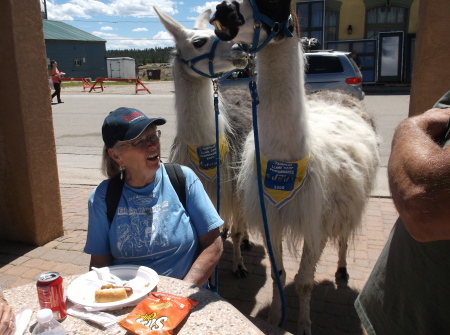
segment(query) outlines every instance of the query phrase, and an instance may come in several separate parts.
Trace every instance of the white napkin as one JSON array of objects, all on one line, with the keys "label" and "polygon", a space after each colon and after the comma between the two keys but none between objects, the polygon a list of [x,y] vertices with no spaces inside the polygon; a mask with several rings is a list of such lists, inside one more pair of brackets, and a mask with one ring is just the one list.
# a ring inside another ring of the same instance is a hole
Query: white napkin
[{"label": "white napkin", "polygon": [[87,310],[83,307],[78,305],[74,305],[67,310],[68,314],[81,319],[85,320],[89,320],[98,324],[106,328],[110,327],[118,322],[118,318],[111,314],[103,312]]},{"label": "white napkin", "polygon": [[16,328],[14,335],[22,335],[25,331],[28,326],[30,320],[33,313],[31,309],[26,309],[22,310],[17,314],[15,318]]}]

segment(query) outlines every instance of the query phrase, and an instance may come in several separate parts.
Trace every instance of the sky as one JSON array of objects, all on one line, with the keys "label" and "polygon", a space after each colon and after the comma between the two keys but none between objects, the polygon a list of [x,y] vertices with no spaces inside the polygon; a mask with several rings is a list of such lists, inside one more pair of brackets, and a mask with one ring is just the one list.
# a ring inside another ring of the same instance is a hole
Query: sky
[{"label": "sky", "polygon": [[44,1],[47,5],[47,19],[60,21],[107,40],[106,49],[140,49],[175,46],[172,37],[162,25],[152,7],[157,6],[159,10],[169,15],[186,27],[193,28],[195,20],[204,10],[211,8],[214,12],[218,1],[186,0],[181,1],[161,0],[40,0],[42,12],[44,9]]}]

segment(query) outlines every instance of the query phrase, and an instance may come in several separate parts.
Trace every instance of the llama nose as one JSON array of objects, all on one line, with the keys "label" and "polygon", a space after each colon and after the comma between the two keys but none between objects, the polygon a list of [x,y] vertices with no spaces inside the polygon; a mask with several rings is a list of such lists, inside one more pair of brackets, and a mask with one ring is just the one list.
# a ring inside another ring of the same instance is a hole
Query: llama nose
[{"label": "llama nose", "polygon": [[245,21],[242,15],[239,11],[239,3],[236,1],[229,2],[224,1],[216,6],[216,11],[210,20],[210,24],[214,25],[214,21],[218,21],[224,28],[237,27],[243,25]]}]

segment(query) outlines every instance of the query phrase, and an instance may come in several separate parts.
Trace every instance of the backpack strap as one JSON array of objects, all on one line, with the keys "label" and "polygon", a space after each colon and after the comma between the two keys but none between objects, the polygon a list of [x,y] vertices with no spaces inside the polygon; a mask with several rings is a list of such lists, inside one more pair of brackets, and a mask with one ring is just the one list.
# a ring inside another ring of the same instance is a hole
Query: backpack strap
[{"label": "backpack strap", "polygon": [[165,168],[170,180],[172,185],[176,192],[180,201],[186,210],[186,193],[185,188],[186,182],[186,178],[184,174],[180,165],[175,163],[164,163]]},{"label": "backpack strap", "polygon": [[123,188],[124,184],[124,180],[120,179],[120,173],[115,176],[111,178],[108,184],[105,199],[106,204],[107,208],[107,216],[110,224],[111,224],[116,213],[117,208],[119,203]]}]

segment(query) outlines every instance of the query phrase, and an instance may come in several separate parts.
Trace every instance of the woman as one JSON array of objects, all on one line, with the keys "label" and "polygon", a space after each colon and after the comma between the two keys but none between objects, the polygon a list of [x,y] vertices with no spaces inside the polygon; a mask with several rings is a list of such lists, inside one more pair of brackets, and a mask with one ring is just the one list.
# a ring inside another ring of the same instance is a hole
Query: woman
[{"label": "woman", "polygon": [[55,91],[52,95],[51,97],[51,101],[53,101],[53,99],[56,95],[58,103],[63,103],[61,100],[60,95],[61,89],[60,80],[61,76],[65,75],[65,73],[64,72],[60,72],[57,68],[57,62],[53,59],[50,64],[49,76],[51,77]]},{"label": "woman", "polygon": [[103,172],[110,178],[121,172],[125,182],[117,210],[113,220],[109,223],[105,201],[108,179],[99,184],[92,193],[88,201],[89,219],[87,241],[84,251],[91,255],[90,267],[101,267],[120,264],[132,264],[148,266],[159,274],[180,279],[199,286],[205,285],[221,256],[223,247],[219,229],[223,222],[216,211],[197,176],[188,167],[182,167],[186,180],[186,210],[182,205],[170,181],[164,166],[160,161],[161,148],[159,139],[160,133],[156,126],[165,124],[166,120],[162,118],[148,118],[141,112],[135,109],[122,107],[110,113],[105,119],[102,130],[104,144],[103,157]]}]

